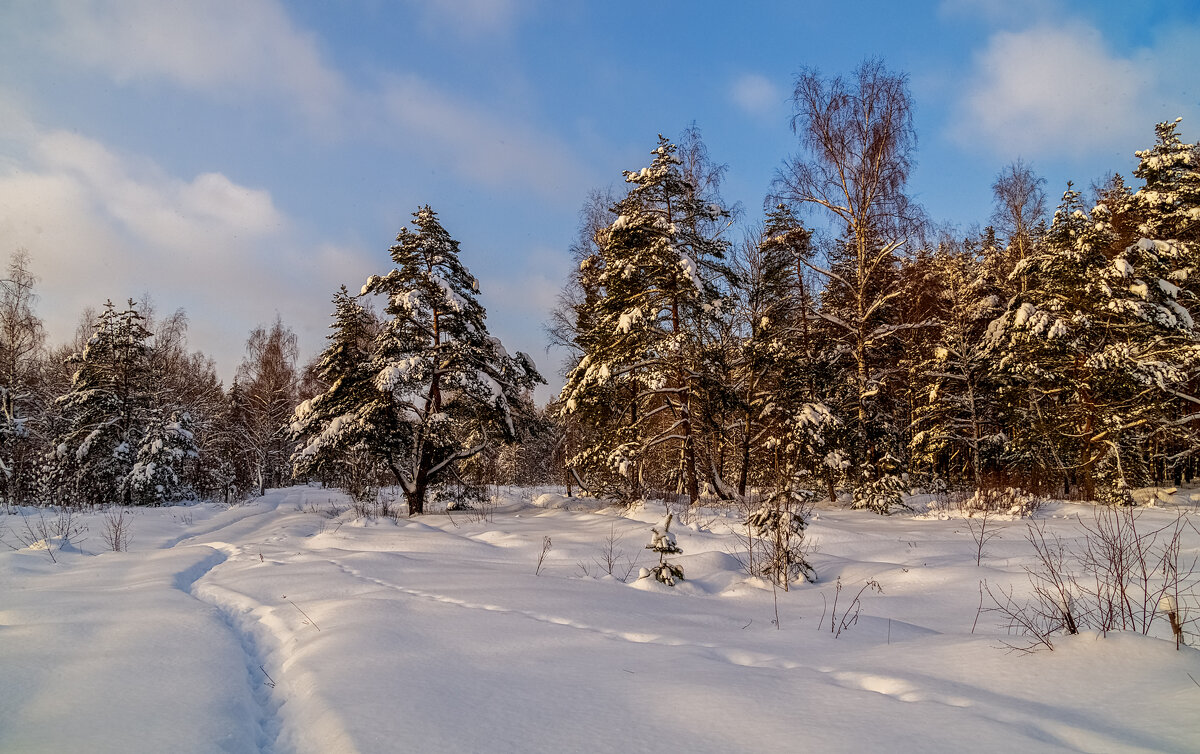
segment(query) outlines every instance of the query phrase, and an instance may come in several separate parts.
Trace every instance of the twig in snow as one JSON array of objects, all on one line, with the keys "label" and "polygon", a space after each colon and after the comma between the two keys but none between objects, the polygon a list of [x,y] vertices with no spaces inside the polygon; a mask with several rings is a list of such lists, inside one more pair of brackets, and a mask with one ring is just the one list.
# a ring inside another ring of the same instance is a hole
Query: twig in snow
[{"label": "twig in snow", "polygon": [[311,617],[297,605],[292,601],[288,600],[289,604],[291,604],[303,615],[305,619],[305,623],[310,624],[319,631],[322,631],[319,627]]},{"label": "twig in snow", "polygon": [[535,576],[539,575],[545,559],[552,546],[551,538],[548,536],[544,536],[543,541],[542,550],[539,556],[535,572]]}]

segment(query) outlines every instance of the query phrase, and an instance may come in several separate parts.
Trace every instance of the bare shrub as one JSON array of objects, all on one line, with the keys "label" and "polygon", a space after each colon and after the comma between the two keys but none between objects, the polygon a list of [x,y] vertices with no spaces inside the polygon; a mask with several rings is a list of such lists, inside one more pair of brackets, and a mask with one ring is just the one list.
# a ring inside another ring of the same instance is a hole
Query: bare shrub
[{"label": "bare shrub", "polygon": [[1033,640],[1029,646],[1007,645],[1014,649],[1029,650],[1040,646],[1053,650],[1053,635],[1060,633],[1073,634],[1085,628],[1105,633],[1116,630],[1135,631],[1147,636],[1158,620],[1168,621],[1178,647],[1190,636],[1195,638],[1196,606],[1200,576],[1197,572],[1198,558],[1183,556],[1182,537],[1187,528],[1195,528],[1181,515],[1168,524],[1149,530],[1139,524],[1142,512],[1126,507],[1097,507],[1090,522],[1080,524],[1083,536],[1079,545],[1069,549],[1057,535],[1047,533],[1044,524],[1029,524],[1027,536],[1039,559],[1035,567],[1024,567],[1033,593],[1025,602],[1014,599],[1012,590],[984,588],[992,604],[979,610],[999,614],[1010,631]]},{"label": "bare shrub", "polygon": [[323,507],[319,504],[311,501],[306,505],[302,507],[297,507],[297,511],[317,515],[327,519],[335,519],[350,508],[339,506],[331,498],[327,500],[327,505]]},{"label": "bare shrub", "polygon": [[[1091,522],[1081,524],[1087,535],[1077,555],[1086,576],[1080,591],[1095,607],[1094,627],[1101,631],[1132,630],[1147,635],[1157,619],[1169,617],[1159,608],[1166,600],[1178,610],[1181,601],[1194,600],[1200,574],[1196,573],[1197,557],[1185,558],[1182,553],[1182,535],[1190,525],[1182,515],[1169,523],[1149,531],[1139,527],[1141,512],[1129,507],[1105,507],[1095,509]],[[1184,620],[1180,616],[1181,634]]]},{"label": "bare shrub", "polygon": [[579,567],[582,574],[590,577],[593,565],[597,570],[597,574],[606,574],[612,576],[622,582],[627,582],[634,572],[638,570],[636,557],[626,556],[624,550],[619,547],[623,539],[615,534],[615,523],[610,525],[610,532],[603,541],[599,557],[592,558],[592,565],[580,562]]},{"label": "bare shrub", "polygon": [[543,537],[542,548],[537,561],[537,565],[535,571],[535,576],[540,575],[540,571],[549,552],[552,548],[552,543],[551,539],[548,535]]},{"label": "bare shrub", "polygon": [[398,493],[393,488],[379,488],[372,499],[353,499],[350,508],[356,518],[370,520],[389,518],[398,522],[404,517],[405,504],[400,502]]},{"label": "bare shrub", "polygon": [[132,515],[123,508],[111,508],[103,515],[104,527],[101,533],[101,538],[109,549],[114,552],[124,552],[128,550],[128,545],[130,541],[132,524]]},{"label": "bare shrub", "polygon": [[826,612],[830,618],[829,626],[834,638],[839,638],[841,633],[857,623],[862,607],[861,597],[866,591],[870,590],[878,594],[883,592],[881,584],[873,579],[866,580],[849,604],[838,614],[838,605],[843,586],[840,575],[836,580],[833,604],[831,610],[826,599],[821,619],[818,625],[818,630],[823,629]]},{"label": "bare shrub", "polygon": [[66,546],[75,547],[82,541],[85,527],[75,521],[73,509],[61,505],[52,516],[47,517],[45,510],[39,511],[36,519],[21,513],[22,525],[20,529],[8,531],[16,541],[17,545],[8,542],[6,538],[0,537],[0,542],[14,550],[27,548],[44,550],[53,562],[58,563],[54,552]]},{"label": "bare shrub", "polygon": [[999,536],[1000,532],[996,529],[995,522],[992,516],[992,511],[986,509],[977,516],[970,516],[965,519],[966,524],[976,544],[976,565],[980,566],[987,544],[993,539]]}]

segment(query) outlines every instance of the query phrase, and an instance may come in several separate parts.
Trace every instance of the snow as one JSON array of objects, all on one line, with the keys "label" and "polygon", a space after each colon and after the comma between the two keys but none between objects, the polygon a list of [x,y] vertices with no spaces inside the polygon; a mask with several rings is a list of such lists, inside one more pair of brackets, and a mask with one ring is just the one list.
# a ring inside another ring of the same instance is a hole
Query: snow
[{"label": "snow", "polygon": [[697,264],[686,253],[680,252],[680,267],[686,277],[700,294],[704,293],[703,285],[698,273]]},{"label": "snow", "polygon": [[[1086,634],[1055,640],[1055,651],[1013,655],[1001,647],[1008,637],[987,614],[976,620],[979,582],[1024,589],[1023,566],[1035,563],[1021,520],[1003,520],[977,568],[974,542],[963,520],[890,516],[820,506],[808,530],[819,582],[778,592],[739,570],[740,546],[729,530],[740,514],[717,507],[681,516],[671,527],[684,554],[671,557],[687,574],[674,589],[599,566],[606,539],[612,537],[621,562],[642,568],[658,561],[643,545],[666,512],[656,501],[623,513],[555,490],[503,490],[486,516],[432,514],[418,519],[355,519],[340,492],[296,486],[230,509],[212,504],[133,510],[130,552],[104,552],[101,512],[78,515],[89,537],[49,558],[42,550],[0,548],[0,751],[294,752],[641,751],[662,740],[681,752],[786,751],[857,752],[1166,752],[1195,750],[1200,724],[1194,712],[1200,693],[1200,651],[1175,647],[1164,621],[1155,636]],[[838,578],[842,584],[838,613],[870,578],[884,589],[862,593],[860,620],[835,639],[828,624]],[[1160,493],[1141,520],[1154,525],[1194,511],[1196,492]],[[1038,514],[1049,530],[1071,540],[1088,506],[1049,502]],[[0,513],[0,532],[14,532],[22,519]],[[534,573],[546,536],[553,539],[539,577]],[[1188,529],[1185,550],[1200,553],[1200,535]]]},{"label": "snow", "polygon": [[468,304],[467,300],[456,292],[447,280],[437,274],[429,274],[430,280],[441,289],[450,310],[457,313],[463,312]]},{"label": "snow", "polygon": [[425,360],[414,356],[396,360],[383,367],[375,377],[375,387],[382,392],[392,392],[403,386],[415,372],[422,370],[426,365]]},{"label": "snow", "polygon": [[617,332],[622,333],[629,333],[632,328],[635,324],[643,319],[643,314],[640,308],[636,308],[622,312],[619,318],[617,326]]}]

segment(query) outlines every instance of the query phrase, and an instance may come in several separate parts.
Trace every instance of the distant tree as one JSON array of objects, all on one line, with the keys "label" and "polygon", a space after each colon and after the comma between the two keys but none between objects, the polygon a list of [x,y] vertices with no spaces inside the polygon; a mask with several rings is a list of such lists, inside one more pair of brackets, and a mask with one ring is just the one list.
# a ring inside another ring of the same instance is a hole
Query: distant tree
[{"label": "distant tree", "polygon": [[28,251],[22,248],[17,250],[10,258],[7,277],[0,282],[0,494],[8,504],[22,504],[29,501],[34,491],[38,453],[45,439],[38,437],[44,429],[45,396],[40,393],[41,371],[45,345],[45,334],[42,322],[34,310],[37,297],[34,291],[37,279],[29,269],[30,259]]},{"label": "distant tree", "polygon": [[992,376],[995,366],[987,349],[985,336],[990,322],[1003,312],[1004,303],[991,264],[975,257],[971,246],[943,243],[929,262],[930,274],[937,282],[937,328],[932,328],[935,349],[917,365],[914,383],[917,405],[914,412],[914,433],[910,443],[914,456],[923,459],[932,468],[962,471],[977,489],[982,484],[986,459],[998,457],[1006,439],[999,429],[995,393],[997,386]]},{"label": "distant tree", "polygon": [[[1004,240],[1006,250],[1004,276],[1011,274],[1014,268],[1032,254],[1040,233],[1044,231],[1046,215],[1045,179],[1037,175],[1029,165],[1019,159],[1004,168],[997,176],[992,186],[994,198],[993,226]],[[1026,286],[1023,278],[1011,282],[1017,290],[1024,290]]]},{"label": "distant tree", "polygon": [[290,476],[288,461],[293,449],[290,433],[290,419],[296,403],[298,344],[294,333],[278,316],[270,326],[260,326],[252,331],[247,341],[245,356],[237,374],[239,393],[238,419],[243,445],[253,458],[252,481],[259,495],[263,494],[268,486],[277,486]]}]

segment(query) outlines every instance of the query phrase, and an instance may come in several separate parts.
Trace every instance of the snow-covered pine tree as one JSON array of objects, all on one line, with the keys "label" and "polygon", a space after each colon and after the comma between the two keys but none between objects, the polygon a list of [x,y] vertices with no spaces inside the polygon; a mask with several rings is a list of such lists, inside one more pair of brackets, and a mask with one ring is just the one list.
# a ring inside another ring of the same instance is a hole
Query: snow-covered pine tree
[{"label": "snow-covered pine tree", "polygon": [[122,486],[128,500],[141,505],[157,505],[179,499],[183,495],[185,486],[181,473],[186,461],[198,457],[198,452],[189,414],[183,413],[174,413],[165,421],[153,411],[147,419],[131,470],[123,481]]},{"label": "snow-covered pine tree", "polygon": [[989,326],[988,344],[998,362],[1000,373],[1013,381],[1005,390],[1013,435],[1013,461],[1043,467],[1047,474],[1078,483],[1085,498],[1129,502],[1129,490],[1146,481],[1145,452],[1147,438],[1172,427],[1171,404],[1186,384],[1188,371],[1200,355],[1190,313],[1179,303],[1180,288],[1173,282],[1190,259],[1178,243],[1143,239],[1109,259],[1104,252],[1112,245],[1107,208],[1102,205],[1087,213],[1078,194],[1069,185],[1041,249],[1013,271],[1028,275],[1029,289],[1010,300],[1006,312]]},{"label": "snow-covered pine tree", "polygon": [[358,409],[375,398],[374,373],[370,364],[373,343],[379,328],[373,313],[358,302],[343,285],[333,298],[334,312],[327,346],[317,359],[315,366],[316,376],[326,387],[324,391],[303,402],[295,409],[291,430],[299,445],[292,457],[293,473],[298,478],[317,476],[338,483],[354,496],[366,492],[378,459],[366,449],[375,441],[370,432],[373,426],[359,421]]},{"label": "snow-covered pine tree", "polygon": [[694,501],[699,498],[696,422],[693,401],[705,376],[704,339],[722,308],[720,282],[729,275],[723,263],[727,242],[705,229],[728,213],[719,204],[706,200],[680,168],[674,144],[660,135],[651,166],[624,174],[630,191],[613,209],[618,219],[597,234],[599,251],[597,283],[600,293],[588,315],[589,331],[580,341],[586,353],[568,374],[560,399],[564,413],[597,429],[568,463],[589,470],[605,466],[626,483],[618,493],[630,498],[637,495],[650,461],[658,483],[684,491]]},{"label": "snow-covered pine tree", "polygon": [[[738,488],[743,496],[749,479],[772,488],[782,479],[786,480],[784,492],[788,494],[797,485],[825,488],[831,499],[836,499],[836,482],[842,472],[840,460],[829,455],[839,447],[842,422],[822,399],[829,391],[829,373],[822,346],[822,331],[812,311],[812,299],[806,278],[806,263],[813,258],[811,234],[785,205],[778,205],[768,216],[760,238],[746,246],[738,276],[738,315],[743,333],[735,388],[742,397],[744,414],[739,433],[742,467]],[[821,440],[807,436],[799,445],[792,440],[814,426],[803,417],[826,416],[830,421],[821,421]],[[781,476],[784,465],[791,469]]]},{"label": "snow-covered pine tree", "polygon": [[[510,357],[498,339],[490,336],[485,323],[486,312],[478,300],[478,284],[459,259],[459,245],[440,224],[435,212],[426,205],[413,214],[415,231],[403,227],[389,253],[397,267],[384,276],[370,276],[360,294],[383,296],[388,319],[381,322],[363,372],[353,364],[358,357],[347,347],[353,327],[348,324],[344,336],[337,334],[327,353],[331,371],[344,377],[331,383],[330,392],[315,398],[295,418],[310,441],[297,456],[319,458],[325,447],[333,449],[363,446],[386,466],[406,494],[410,515],[423,514],[427,492],[456,478],[457,464],[480,453],[491,444],[517,436],[524,394],[542,379],[528,356],[519,352]],[[349,322],[362,318],[346,300],[340,309]],[[316,410],[319,418],[306,418]]]},{"label": "snow-covered pine tree", "polygon": [[57,399],[67,421],[67,431],[55,440],[49,464],[49,484],[55,488],[50,496],[85,504],[134,503],[133,487],[126,483],[145,432],[145,414],[148,408],[147,338],[150,334],[143,325],[143,318],[130,299],[128,308],[119,312],[110,300],[97,320],[94,333],[83,350],[69,359],[76,368],[69,392]]},{"label": "snow-covered pine tree", "polygon": [[1133,175],[1145,183],[1132,197],[1132,204],[1141,221],[1137,229],[1140,237],[1158,240],[1171,240],[1187,245],[1200,245],[1200,145],[1184,142],[1176,132],[1181,119],[1156,124],[1156,143],[1151,149],[1135,152],[1140,162]]},{"label": "snow-covered pine tree", "polygon": [[[1145,182],[1143,186],[1118,207],[1127,211],[1136,226],[1133,238],[1170,242],[1173,256],[1170,282],[1182,290],[1176,299],[1194,317],[1200,315],[1200,171],[1200,144],[1183,142],[1177,132],[1181,120],[1156,124],[1156,143],[1152,148],[1136,152],[1140,162],[1133,175]],[[1177,482],[1194,477],[1197,471],[1197,414],[1200,404],[1194,396],[1200,395],[1200,364],[1191,364],[1188,385],[1176,402],[1171,436],[1157,438],[1151,450],[1155,466],[1155,477],[1161,480],[1169,474],[1174,476]]]}]

